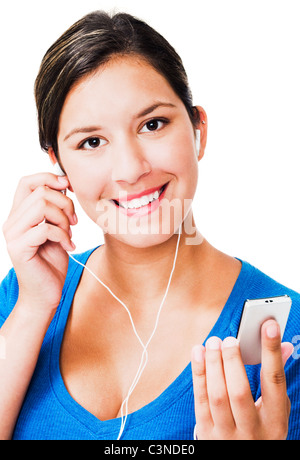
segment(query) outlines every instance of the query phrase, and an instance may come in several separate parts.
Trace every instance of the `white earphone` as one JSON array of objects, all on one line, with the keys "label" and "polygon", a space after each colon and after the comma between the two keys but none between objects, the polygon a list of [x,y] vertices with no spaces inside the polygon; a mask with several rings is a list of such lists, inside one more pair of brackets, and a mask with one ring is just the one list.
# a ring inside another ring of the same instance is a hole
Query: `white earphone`
[{"label": "white earphone", "polygon": [[53,167],[53,170],[54,174],[55,174],[62,177],[66,175],[62,170],[58,162],[56,162]]},{"label": "white earphone", "polygon": [[196,130],[196,140],[195,142],[197,154],[199,154],[200,148],[200,130]]},{"label": "white earphone", "polygon": [[[67,175],[62,171],[62,170],[58,162],[56,162],[53,166],[53,173],[57,175],[58,176],[63,177]],[[64,193],[62,194],[66,195],[66,190],[67,189],[61,191],[61,193]]]}]

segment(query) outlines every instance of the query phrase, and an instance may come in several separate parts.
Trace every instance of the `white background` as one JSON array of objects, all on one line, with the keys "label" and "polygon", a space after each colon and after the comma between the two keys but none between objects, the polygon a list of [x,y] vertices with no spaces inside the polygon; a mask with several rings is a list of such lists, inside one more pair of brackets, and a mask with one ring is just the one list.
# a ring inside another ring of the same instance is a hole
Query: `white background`
[{"label": "white background", "polygon": [[[175,0],[127,1],[83,0],[52,0],[47,2],[38,0],[14,0],[0,3],[1,114],[0,223],[5,223],[17,184],[21,176],[51,169],[48,157],[39,148],[33,90],[33,85],[43,55],[53,42],[76,20],[95,9],[126,11],[145,20],[166,37],[181,55],[189,77],[195,104],[203,105],[208,115],[209,134],[206,154],[199,167],[200,175],[194,211],[198,228],[211,243],[224,252],[248,261],[287,286],[300,292],[299,191],[300,141],[300,11],[300,0]],[[75,244],[79,252],[92,247],[103,241],[101,230],[82,213],[75,199],[75,204],[80,222],[73,230]],[[0,279],[4,277],[11,265],[2,233],[0,239]]]}]

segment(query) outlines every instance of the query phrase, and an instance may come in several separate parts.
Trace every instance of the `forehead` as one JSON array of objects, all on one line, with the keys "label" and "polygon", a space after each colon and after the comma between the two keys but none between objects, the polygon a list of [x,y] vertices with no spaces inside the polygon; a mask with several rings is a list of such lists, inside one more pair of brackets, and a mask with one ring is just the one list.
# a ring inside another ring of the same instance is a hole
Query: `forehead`
[{"label": "forehead", "polygon": [[138,111],[139,107],[144,107],[146,104],[156,100],[167,100],[168,102],[180,104],[180,100],[166,79],[147,62],[141,58],[130,56],[125,57],[117,57],[112,59],[106,64],[101,66],[97,71],[90,75],[84,77],[75,84],[68,94],[61,113],[61,122],[64,123],[70,118],[80,118],[80,114],[88,114],[95,117],[100,112],[104,112],[108,115],[109,112],[115,110],[129,113]]},{"label": "forehead", "polygon": [[[106,63],[102,65],[94,72],[86,76],[79,80],[69,93],[69,97],[76,92],[89,89],[96,88],[106,90],[110,88],[116,90],[121,89],[132,80],[136,90],[142,90],[146,91],[149,89],[153,90],[157,86],[157,90],[161,85],[171,88],[166,78],[162,75],[145,59],[139,56],[117,56],[113,57]],[[117,82],[119,85],[115,86]]]}]

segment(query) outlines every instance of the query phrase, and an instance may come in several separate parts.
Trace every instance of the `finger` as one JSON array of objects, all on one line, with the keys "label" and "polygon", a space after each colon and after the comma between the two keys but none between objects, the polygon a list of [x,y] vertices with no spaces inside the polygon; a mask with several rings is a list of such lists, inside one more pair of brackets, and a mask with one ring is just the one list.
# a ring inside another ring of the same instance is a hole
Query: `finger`
[{"label": "finger", "polygon": [[40,173],[32,175],[23,177],[20,181],[15,194],[12,208],[13,210],[17,208],[27,196],[31,194],[36,188],[45,185],[53,189],[60,191],[65,189],[69,184],[69,182],[66,176],[62,177],[57,176],[51,173]]},{"label": "finger", "polygon": [[195,405],[196,425],[197,439],[205,439],[208,432],[213,428],[213,423],[210,411],[209,405],[209,401],[207,391],[206,381],[205,358],[205,348],[201,345],[196,345],[192,350],[192,369],[193,379],[194,395]]},{"label": "finger", "polygon": [[77,222],[77,218],[75,213],[75,209],[73,201],[70,198],[63,194],[46,186],[42,186],[37,188],[32,194],[32,200],[37,200],[41,199],[54,204],[58,207],[67,215],[71,225],[75,225]]},{"label": "finger", "polygon": [[281,337],[279,325],[275,320],[268,320],[263,324],[261,332],[262,342],[262,360],[261,377],[262,397],[263,405],[272,416],[273,421],[281,417],[282,414],[286,412],[287,397],[286,394],[286,382],[281,347]]},{"label": "finger", "polygon": [[60,209],[56,206],[51,203],[45,203],[41,200],[35,207],[29,208],[31,209],[23,214],[25,215],[18,219],[17,223],[13,225],[10,231],[10,239],[16,239],[21,235],[27,232],[29,229],[41,224],[43,225],[44,221],[55,225],[68,232],[70,232],[70,224],[68,219],[65,213]]},{"label": "finger", "polygon": [[75,249],[75,245],[71,241],[69,234],[58,227],[50,224],[45,224],[33,228],[16,240],[12,241],[8,244],[9,252],[11,256],[12,260],[16,259],[14,263],[15,267],[20,263],[26,263],[32,259],[36,254],[41,246],[48,241],[60,244],[65,251],[72,251]]},{"label": "finger", "polygon": [[294,351],[294,346],[289,342],[285,342],[281,343],[281,349],[282,355],[283,363],[284,367],[286,363],[289,358],[290,358]]},{"label": "finger", "polygon": [[206,367],[207,389],[209,400],[210,409],[213,421],[218,430],[224,432],[231,431],[235,426],[234,420],[229,401],[225,379],[222,359],[221,346],[222,341],[217,337],[210,337],[206,343]]},{"label": "finger", "polygon": [[69,220],[71,225],[75,225],[77,222],[77,218],[75,214],[74,204],[72,200],[68,197],[64,195],[57,191],[50,189],[46,186],[39,186],[29,195],[15,211],[10,217],[9,221],[7,223],[7,228],[12,228],[28,213],[34,208],[42,209],[39,207],[47,204],[47,202],[51,203],[55,205],[63,211],[67,216]]},{"label": "finger", "polygon": [[233,415],[237,428],[246,434],[248,432],[253,432],[257,422],[257,414],[245,368],[242,360],[238,342],[234,337],[227,337],[222,344],[222,350],[224,370],[226,381],[228,394]]},{"label": "finger", "polygon": [[28,248],[27,251],[24,251],[24,256],[34,253],[38,250],[38,248],[48,241],[58,243],[67,251],[72,251],[75,249],[75,245],[71,241],[69,233],[58,227],[47,223],[33,228],[24,235],[19,244],[24,247]]}]

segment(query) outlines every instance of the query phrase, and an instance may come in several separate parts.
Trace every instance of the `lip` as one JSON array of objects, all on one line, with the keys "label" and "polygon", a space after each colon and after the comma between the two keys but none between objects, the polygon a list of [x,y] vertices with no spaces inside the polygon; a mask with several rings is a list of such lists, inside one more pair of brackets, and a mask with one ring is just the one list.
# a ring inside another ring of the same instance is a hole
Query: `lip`
[{"label": "lip", "polygon": [[169,184],[169,182],[159,187],[155,187],[139,194],[128,196],[128,202],[132,199],[140,197],[154,192],[160,190],[164,188],[158,199],[152,202],[147,205],[140,208],[134,209],[127,209],[115,203],[118,200],[111,200],[119,210],[122,213],[129,217],[133,216],[137,217],[141,217],[150,213],[154,212],[159,206],[161,201],[164,197]]},{"label": "lip", "polygon": [[[148,195],[155,192],[160,190],[165,184],[161,184],[160,186],[145,190],[141,192],[134,194],[129,194],[127,195],[124,191],[124,197],[127,199],[125,200],[120,199],[122,200],[113,199],[113,201],[121,202],[124,201],[131,201],[131,200],[140,198],[143,196]],[[121,194],[119,198],[122,196]]]}]

